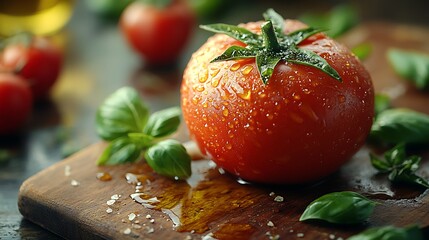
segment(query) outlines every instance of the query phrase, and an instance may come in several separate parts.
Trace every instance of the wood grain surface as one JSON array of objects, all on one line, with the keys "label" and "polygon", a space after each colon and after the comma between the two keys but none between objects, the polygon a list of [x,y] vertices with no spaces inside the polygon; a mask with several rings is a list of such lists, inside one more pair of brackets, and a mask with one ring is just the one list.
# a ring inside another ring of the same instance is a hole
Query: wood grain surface
[{"label": "wood grain surface", "polygon": [[[388,225],[405,226],[411,224],[418,224],[423,227],[429,226],[429,193],[423,189],[400,185],[392,185],[386,180],[386,176],[378,175],[370,165],[368,155],[370,151],[381,152],[368,146],[363,147],[351,160],[336,173],[324,180],[310,185],[292,186],[278,186],[249,184],[239,180],[217,168],[207,160],[193,161],[193,175],[187,182],[179,182],[161,177],[151,171],[144,162],[114,167],[97,167],[95,162],[106,145],[102,143],[98,143],[46,169],[25,181],[20,190],[19,197],[19,209],[24,217],[57,234],[68,239],[200,239],[205,236],[220,239],[275,239],[277,235],[282,239],[333,239],[345,238],[369,227]],[[373,78],[375,88],[377,92],[383,92],[391,96],[395,107],[407,107],[429,114],[429,93],[419,91],[395,74],[387,62],[385,55],[388,48],[395,47],[429,53],[429,32],[424,29],[380,23],[372,23],[358,27],[340,40],[350,47],[366,41],[372,45],[373,51],[365,63]],[[326,193],[346,190],[357,191],[378,202],[374,212],[366,223],[353,226],[337,226],[313,222],[298,222],[299,218],[306,206],[314,199]],[[423,157],[420,174],[425,177],[429,177],[429,150],[421,149],[415,152]],[[96,178],[98,173],[108,173],[113,178],[109,181],[102,181]],[[130,196],[137,193],[144,204],[136,203]]]}]

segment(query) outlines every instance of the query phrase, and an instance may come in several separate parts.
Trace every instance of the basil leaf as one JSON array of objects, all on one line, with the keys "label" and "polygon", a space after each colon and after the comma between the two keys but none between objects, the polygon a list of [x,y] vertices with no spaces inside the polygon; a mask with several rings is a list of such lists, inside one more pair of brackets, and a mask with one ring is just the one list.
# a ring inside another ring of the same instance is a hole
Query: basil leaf
[{"label": "basil leaf", "polygon": [[336,192],[327,194],[317,199],[308,205],[304,212],[300,217],[300,221],[303,221],[312,219],[316,219],[338,224],[356,224],[365,221],[372,213],[376,202],[373,201],[355,192],[346,191],[344,192]]},{"label": "basil leaf", "polygon": [[332,38],[338,37],[353,27],[358,23],[358,16],[356,10],[352,7],[345,4],[337,6],[330,11],[326,14],[308,13],[301,16],[300,19],[307,24],[314,27],[325,29],[330,29],[326,33]]},{"label": "basil leaf", "polygon": [[389,173],[389,180],[393,181],[394,182],[405,183],[418,185],[425,188],[429,188],[429,182],[425,179],[413,173],[407,172],[405,172],[393,174],[393,171],[390,175]]},{"label": "basil leaf", "polygon": [[391,171],[391,165],[384,161],[383,161],[375,156],[376,155],[370,154],[370,159],[372,166],[378,170],[378,171],[382,173],[386,173]]},{"label": "basil leaf", "polygon": [[425,179],[415,174],[419,167],[421,157],[415,155],[407,157],[405,151],[405,144],[399,144],[393,148],[385,153],[384,156],[385,160],[383,161],[379,159],[370,153],[371,163],[379,172],[384,173],[389,173],[388,177],[389,181],[402,183],[415,184],[429,189],[429,182]]},{"label": "basil leaf", "polygon": [[370,228],[364,231],[347,239],[348,240],[423,240],[423,235],[421,229],[417,226],[411,226],[404,228],[397,228],[393,226],[387,226],[383,227]]},{"label": "basil leaf", "polygon": [[406,144],[411,143],[418,144],[429,143],[429,116],[425,114],[406,109],[396,108],[398,109],[392,109],[386,110],[380,113],[375,120],[371,128],[370,137],[379,141],[386,143],[396,144],[402,142]]},{"label": "basil leaf", "polygon": [[146,148],[151,146],[154,144],[155,138],[152,136],[142,133],[129,133],[128,136],[132,141],[137,142],[139,143],[142,148]]},{"label": "basil leaf", "polygon": [[133,139],[126,137],[122,137],[116,139],[111,142],[107,148],[106,148],[97,162],[98,165],[113,165],[122,164],[130,162],[134,162],[140,159],[142,147],[140,146],[139,142],[133,140]]},{"label": "basil leaf", "polygon": [[393,148],[385,153],[384,156],[387,163],[389,163],[390,166],[396,166],[402,164],[405,160],[406,159],[405,146],[403,143],[399,143]]},{"label": "basil leaf", "polygon": [[415,84],[416,87],[420,89],[424,89],[429,87],[429,55],[417,53],[396,49],[390,49],[387,53],[388,59],[397,74]]},{"label": "basil leaf", "polygon": [[143,131],[146,134],[156,138],[164,137],[171,134],[177,130],[180,124],[180,117],[181,111],[179,107],[173,107],[171,108],[165,109],[154,113],[150,116],[146,125]]},{"label": "basil leaf", "polygon": [[351,50],[361,61],[366,59],[369,56],[372,51],[372,45],[368,43],[362,43],[352,48]]},{"label": "basil leaf", "polygon": [[161,175],[172,177],[179,179],[184,179],[188,178],[191,174],[191,159],[186,150],[181,143],[175,140],[169,139],[160,142],[156,144],[151,147],[146,151],[145,156],[146,161],[153,170]]},{"label": "basil leaf", "polygon": [[105,140],[113,140],[132,132],[142,132],[148,117],[148,108],[143,104],[137,91],[129,87],[123,87],[118,90],[108,97],[98,109],[96,117],[96,128],[99,136]]},{"label": "basil leaf", "polygon": [[386,95],[382,94],[376,94],[375,97],[374,105],[375,109],[375,114],[376,116],[382,112],[383,111],[389,109],[391,105],[390,101],[390,97]]}]

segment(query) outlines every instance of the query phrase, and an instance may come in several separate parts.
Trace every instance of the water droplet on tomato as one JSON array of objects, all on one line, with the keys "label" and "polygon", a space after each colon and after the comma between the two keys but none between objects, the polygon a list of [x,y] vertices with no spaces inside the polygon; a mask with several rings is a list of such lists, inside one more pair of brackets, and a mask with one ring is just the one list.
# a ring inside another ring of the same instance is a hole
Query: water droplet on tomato
[{"label": "water droplet on tomato", "polygon": [[232,145],[229,143],[228,142],[225,146],[227,150],[231,150],[232,149]]},{"label": "water droplet on tomato", "polygon": [[237,71],[241,66],[241,64],[239,63],[233,63],[235,64],[231,65],[230,70],[233,71]]},{"label": "water droplet on tomato", "polygon": [[210,75],[213,77],[217,76],[217,75],[220,71],[220,69],[218,68],[213,68],[213,67],[209,70],[211,70]]},{"label": "water droplet on tomato", "polygon": [[230,129],[234,128],[234,124],[232,122],[228,122],[227,124],[229,128],[232,128]]},{"label": "water droplet on tomato", "polygon": [[192,98],[192,102],[195,104],[197,104],[201,101],[201,97],[199,96],[195,96]]},{"label": "water droplet on tomato", "polygon": [[220,79],[221,78],[215,78],[217,79],[212,79],[211,85],[213,86],[211,87],[217,87],[219,85]]},{"label": "water droplet on tomato", "polygon": [[237,95],[244,100],[249,100],[251,96],[251,91],[249,90],[244,90],[244,92],[242,93],[238,93]]},{"label": "water droplet on tomato", "polygon": [[200,85],[201,84],[197,84],[193,86],[193,89],[196,91],[201,92],[205,90],[204,86]]},{"label": "water droplet on tomato", "polygon": [[208,77],[208,71],[206,70],[202,70],[204,71],[199,73],[199,77],[198,78],[200,83],[203,83],[207,81]]},{"label": "water droplet on tomato", "polygon": [[301,99],[300,95],[299,95],[295,93],[293,93],[293,98],[296,100],[300,100]]},{"label": "water droplet on tomato", "polygon": [[253,70],[253,66],[249,65],[245,65],[247,66],[243,67],[242,72],[243,75],[247,75]]},{"label": "water droplet on tomato", "polygon": [[305,88],[302,90],[304,93],[305,94],[310,94],[311,92],[309,89]]},{"label": "water droplet on tomato", "polygon": [[273,115],[269,113],[267,113],[266,116],[269,120],[272,120],[273,119]]},{"label": "water droplet on tomato", "polygon": [[227,108],[224,108],[222,112],[223,116],[227,117],[229,114],[229,112]]}]

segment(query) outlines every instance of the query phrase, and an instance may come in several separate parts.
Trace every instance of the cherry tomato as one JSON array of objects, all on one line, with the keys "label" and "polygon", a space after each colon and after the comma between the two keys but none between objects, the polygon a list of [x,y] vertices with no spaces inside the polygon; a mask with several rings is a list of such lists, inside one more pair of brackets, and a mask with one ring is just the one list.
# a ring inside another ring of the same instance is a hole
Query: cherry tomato
[{"label": "cherry tomato", "polygon": [[[340,75],[342,82],[337,81],[326,73],[313,67],[289,62],[281,61],[277,64],[269,81],[266,85],[262,82],[254,58],[235,60],[210,62],[231,46],[244,46],[244,44],[223,34],[218,34],[212,37],[198,50],[194,53],[184,73],[181,89],[181,103],[184,117],[191,137],[199,146],[202,152],[215,161],[219,167],[245,180],[265,183],[288,184],[304,183],[318,180],[334,172],[351,157],[364,143],[372,123],[374,91],[370,76],[356,57],[342,45],[329,38],[324,34],[319,33],[301,42],[298,46],[316,53],[328,62]],[[291,20],[285,20],[285,33],[304,28],[302,23]],[[260,32],[261,22],[241,25],[254,32]]]},{"label": "cherry tomato", "polygon": [[29,43],[30,44],[18,43],[10,44],[6,46],[1,55],[1,61],[4,67],[25,79],[25,80],[29,82],[34,97],[38,99],[46,96],[57,80],[61,71],[62,65],[62,52],[52,44],[48,39],[40,37],[33,37]]},{"label": "cherry tomato", "polygon": [[25,123],[28,119],[31,113],[33,100],[32,95],[30,88],[26,82],[22,78],[6,73],[0,73],[0,135],[14,133],[18,131]]},{"label": "cherry tomato", "polygon": [[147,61],[153,65],[158,65],[167,64],[175,61],[184,48],[188,41],[195,23],[195,17],[193,12],[185,0],[174,0],[164,8],[160,8],[137,1],[129,5],[122,14],[120,21],[120,26],[124,36],[130,45]]}]

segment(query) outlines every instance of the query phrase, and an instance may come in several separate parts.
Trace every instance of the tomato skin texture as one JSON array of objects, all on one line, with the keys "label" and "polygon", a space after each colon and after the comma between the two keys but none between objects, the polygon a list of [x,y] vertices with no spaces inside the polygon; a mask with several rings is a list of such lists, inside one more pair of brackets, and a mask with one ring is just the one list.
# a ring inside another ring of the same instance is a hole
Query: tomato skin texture
[{"label": "tomato skin texture", "polygon": [[61,51],[52,44],[48,39],[40,37],[34,37],[29,46],[26,46],[22,44],[18,44],[8,45],[4,50],[2,54],[2,62],[3,66],[28,81],[33,93],[33,96],[38,99],[46,97],[57,80],[61,72],[63,57]]},{"label": "tomato skin texture", "polygon": [[149,64],[156,65],[168,64],[175,61],[184,48],[190,37],[196,21],[195,16],[192,10],[184,0],[173,0],[171,4],[167,6],[163,9],[159,9],[153,6],[144,4],[138,1],[131,4],[126,8],[121,16],[120,23],[120,27],[127,41]]},{"label": "tomato skin texture", "polygon": [[[245,180],[256,182],[280,184],[300,184],[318,180],[334,172],[357,152],[364,143],[372,124],[374,91],[370,76],[356,57],[346,48],[323,34],[317,34],[301,43],[300,47],[314,51],[325,59],[342,76],[343,82],[339,82],[321,71],[309,66],[299,65],[282,61],[277,65],[267,85],[262,84],[254,59],[210,62],[230,46],[243,44],[224,35],[216,35],[210,38],[192,57],[185,70],[181,90],[181,101],[184,119],[189,129],[191,138],[196,141],[203,153],[214,160],[219,167]],[[285,24],[286,32],[291,32],[304,27],[303,23],[286,19]],[[242,25],[249,29],[258,32],[261,22]]]},{"label": "tomato skin texture", "polygon": [[33,101],[32,94],[30,88],[26,82],[20,77],[5,73],[0,73],[0,135],[16,133],[26,122],[31,114]]}]

